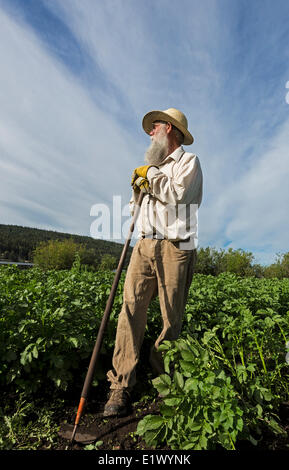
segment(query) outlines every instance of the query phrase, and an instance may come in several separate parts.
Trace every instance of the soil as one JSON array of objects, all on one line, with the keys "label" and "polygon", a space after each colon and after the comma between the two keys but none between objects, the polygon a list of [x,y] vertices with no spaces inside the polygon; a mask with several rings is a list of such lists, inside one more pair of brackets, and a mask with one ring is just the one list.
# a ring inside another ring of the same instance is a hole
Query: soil
[{"label": "soil", "polygon": [[[79,423],[73,443],[70,442],[77,410],[77,406],[66,411],[66,420],[60,423],[59,436],[57,447],[54,447],[55,450],[83,450],[85,446],[101,441],[97,447],[98,450],[150,450],[146,443],[138,436],[134,435],[139,421],[148,414],[158,414],[161,400],[158,396],[152,399],[151,394],[148,402],[140,399],[143,392],[135,392],[132,396],[132,404],[128,414],[124,417],[103,417],[102,413],[110,390],[106,389],[101,391],[101,396],[105,398],[103,401],[95,400],[88,401]],[[160,449],[169,449],[169,447],[163,447]]]},{"label": "soil", "polygon": [[156,414],[158,411],[158,402],[148,405],[142,404],[138,404],[137,408],[132,409],[131,413],[124,417],[119,418],[117,417],[103,418],[99,410],[95,410],[96,412],[83,417],[75,435],[75,440],[72,445],[68,441],[72,436],[73,425],[66,423],[61,423],[59,434],[59,445],[58,449],[66,449],[69,443],[69,450],[81,450],[87,445],[101,441],[101,444],[96,447],[100,450],[143,450],[148,448],[144,441],[140,437],[132,435],[136,430],[139,420],[148,414]]}]

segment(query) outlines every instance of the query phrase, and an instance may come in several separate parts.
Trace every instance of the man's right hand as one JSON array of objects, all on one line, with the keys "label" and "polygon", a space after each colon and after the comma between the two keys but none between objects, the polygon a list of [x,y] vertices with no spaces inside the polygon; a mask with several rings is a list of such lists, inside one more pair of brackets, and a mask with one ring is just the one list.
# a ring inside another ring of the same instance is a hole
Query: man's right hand
[{"label": "man's right hand", "polygon": [[149,183],[147,179],[142,177],[137,177],[132,183],[133,189],[137,191],[141,190],[146,193],[149,193]]},{"label": "man's right hand", "polygon": [[147,173],[150,167],[155,167],[155,165],[144,165],[146,166],[141,166],[136,168],[133,173],[132,178],[132,180],[131,184],[133,185],[135,181],[138,177],[143,177],[141,178],[147,179]]}]

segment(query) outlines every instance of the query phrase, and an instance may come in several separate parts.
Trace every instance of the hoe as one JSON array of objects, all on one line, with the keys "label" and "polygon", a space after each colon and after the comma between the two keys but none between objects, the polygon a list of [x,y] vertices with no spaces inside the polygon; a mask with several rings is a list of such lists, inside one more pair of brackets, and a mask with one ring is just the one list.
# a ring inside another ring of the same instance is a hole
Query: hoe
[{"label": "hoe", "polygon": [[115,295],[127,252],[131,239],[139,212],[140,207],[142,203],[144,192],[140,191],[139,197],[137,201],[133,216],[133,218],[126,241],[123,248],[115,275],[110,294],[108,298],[105,310],[97,336],[94,348],[91,357],[88,369],[81,394],[80,400],[71,437],[69,442],[73,443],[79,422],[84,410],[95,370],[105,330],[112,308]]}]

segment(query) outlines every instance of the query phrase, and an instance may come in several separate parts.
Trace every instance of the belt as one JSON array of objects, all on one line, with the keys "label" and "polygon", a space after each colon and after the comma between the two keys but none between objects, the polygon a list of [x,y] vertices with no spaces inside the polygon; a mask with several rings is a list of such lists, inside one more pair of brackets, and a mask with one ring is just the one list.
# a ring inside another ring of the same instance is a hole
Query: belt
[{"label": "belt", "polygon": [[149,239],[153,239],[161,241],[163,240],[167,240],[174,244],[178,249],[180,244],[181,243],[188,243],[190,242],[190,238],[182,240],[175,241],[163,238],[159,238],[155,235],[149,236],[142,235],[141,238],[141,239],[145,239],[145,238]]},{"label": "belt", "polygon": [[141,238],[142,239],[146,238],[151,239],[164,240],[164,238],[160,238],[155,235],[149,235],[145,236],[147,235],[142,235]]}]

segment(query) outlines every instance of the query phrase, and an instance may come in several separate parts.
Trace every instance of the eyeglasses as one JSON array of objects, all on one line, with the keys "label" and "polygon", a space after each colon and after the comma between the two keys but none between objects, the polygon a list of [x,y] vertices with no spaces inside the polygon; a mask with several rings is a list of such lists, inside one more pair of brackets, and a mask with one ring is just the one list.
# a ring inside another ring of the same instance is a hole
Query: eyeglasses
[{"label": "eyeglasses", "polygon": [[152,127],[152,129],[154,129],[160,125],[163,124],[167,124],[167,122],[165,121],[154,121]]}]

